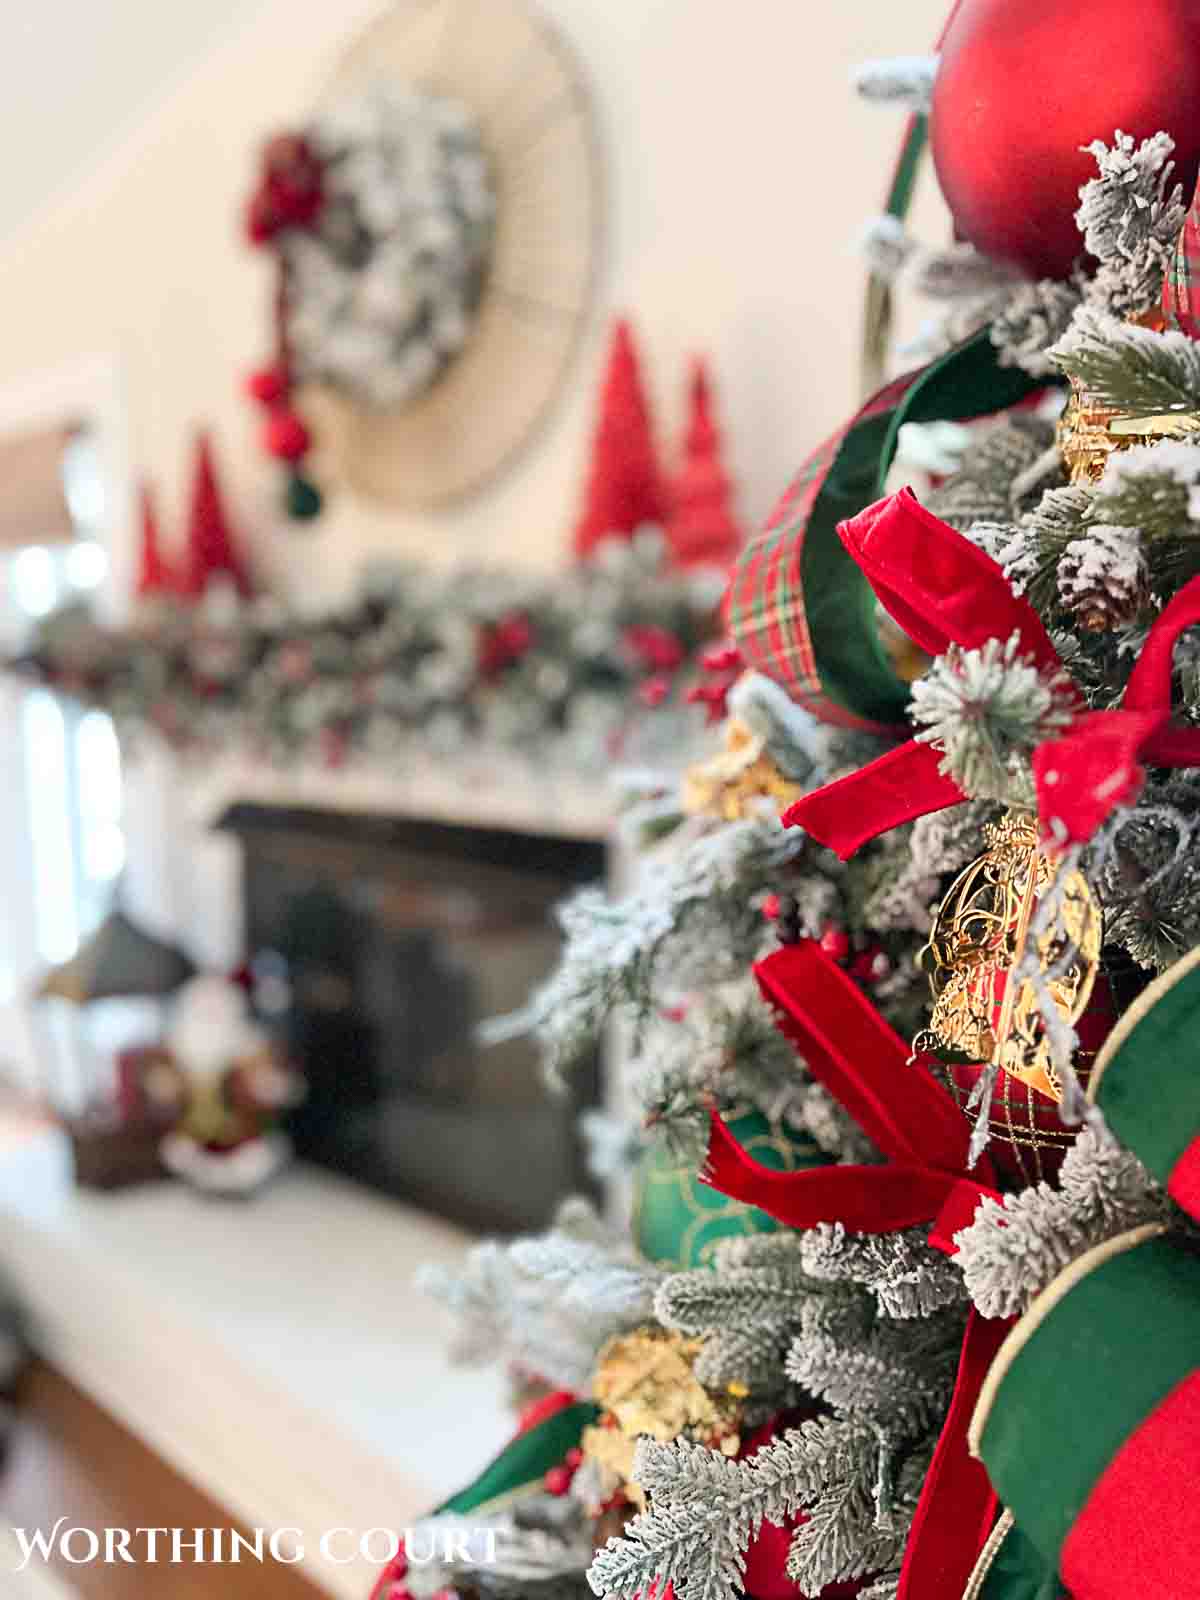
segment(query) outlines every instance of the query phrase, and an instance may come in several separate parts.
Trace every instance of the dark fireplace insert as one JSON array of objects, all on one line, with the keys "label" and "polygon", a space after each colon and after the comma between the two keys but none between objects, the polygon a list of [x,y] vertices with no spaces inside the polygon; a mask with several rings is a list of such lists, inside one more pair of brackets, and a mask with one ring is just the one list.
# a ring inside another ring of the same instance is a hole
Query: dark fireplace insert
[{"label": "dark fireplace insert", "polygon": [[301,1156],[475,1229],[508,1232],[542,1226],[565,1193],[591,1190],[577,1131],[578,1112],[599,1096],[599,1062],[593,1062],[564,1100],[546,1094],[535,1045],[525,1037],[483,1048],[475,1036],[479,1021],[518,1010],[555,965],[561,941],[553,916],[554,904],[575,887],[604,877],[606,852],[602,843],[394,817],[235,804],[220,821],[243,844],[247,941],[260,1004],[308,1079],[307,1100],[291,1117],[291,1130]]}]

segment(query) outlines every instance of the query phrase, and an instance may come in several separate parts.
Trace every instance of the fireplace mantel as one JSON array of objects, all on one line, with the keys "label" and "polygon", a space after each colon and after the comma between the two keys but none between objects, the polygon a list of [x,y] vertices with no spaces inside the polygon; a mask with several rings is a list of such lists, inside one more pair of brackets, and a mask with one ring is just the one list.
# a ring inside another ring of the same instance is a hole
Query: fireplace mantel
[{"label": "fireplace mantel", "polygon": [[238,802],[270,807],[391,816],[583,840],[602,840],[610,833],[615,806],[610,784],[603,774],[588,780],[536,767],[527,760],[490,752],[440,765],[426,759],[407,769],[389,773],[355,768],[332,770],[308,766],[287,770],[239,759],[219,762],[215,767],[184,767],[189,802],[197,819],[211,825]]}]

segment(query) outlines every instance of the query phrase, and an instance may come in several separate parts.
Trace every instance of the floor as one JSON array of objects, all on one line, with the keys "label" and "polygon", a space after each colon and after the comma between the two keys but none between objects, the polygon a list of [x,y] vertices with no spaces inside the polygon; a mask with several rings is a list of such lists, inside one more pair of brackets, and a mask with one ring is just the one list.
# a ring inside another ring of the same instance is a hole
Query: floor
[{"label": "floor", "polygon": [[25,1375],[18,1398],[16,1431],[5,1466],[0,1471],[0,1593],[10,1600],[16,1581],[16,1600],[230,1600],[319,1600],[320,1591],[290,1568],[282,1565],[108,1565],[102,1562],[80,1567],[57,1560],[48,1568],[32,1565],[19,1580],[9,1575],[15,1550],[8,1529],[50,1529],[58,1518],[67,1517],[66,1527],[108,1528],[168,1527],[233,1529],[236,1525],[221,1509],[120,1426],[72,1384],[46,1364],[36,1363]]}]

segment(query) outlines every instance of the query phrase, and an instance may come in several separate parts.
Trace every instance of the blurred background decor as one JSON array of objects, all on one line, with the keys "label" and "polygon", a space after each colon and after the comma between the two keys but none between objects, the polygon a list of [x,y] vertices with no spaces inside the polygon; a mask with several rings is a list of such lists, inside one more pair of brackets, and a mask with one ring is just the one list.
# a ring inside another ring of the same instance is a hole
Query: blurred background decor
[{"label": "blurred background decor", "polygon": [[[304,413],[314,416],[327,472],[387,506],[430,507],[475,494],[522,449],[558,393],[583,326],[595,282],[603,188],[589,93],[566,40],[522,0],[493,0],[467,7],[449,0],[397,0],[346,53],[324,104],[301,129],[278,134],[264,147],[260,175],[244,215],[248,241],[275,253],[278,275],[273,360],[250,374],[246,389],[263,408],[262,448],[287,466],[286,510],[303,522],[321,513],[322,494],[307,463],[315,440]],[[452,434],[455,449],[430,448]]]}]

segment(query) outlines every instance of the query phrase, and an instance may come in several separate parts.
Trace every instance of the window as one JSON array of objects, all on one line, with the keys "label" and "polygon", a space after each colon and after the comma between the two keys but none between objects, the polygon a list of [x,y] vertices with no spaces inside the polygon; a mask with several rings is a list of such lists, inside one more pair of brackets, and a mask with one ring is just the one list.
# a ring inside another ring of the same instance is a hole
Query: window
[{"label": "window", "polygon": [[[29,1075],[33,1068],[27,1013],[29,979],[47,966],[70,959],[107,911],[125,859],[120,755],[110,718],[41,689],[7,682],[0,703],[0,886],[5,908],[0,924],[0,1007],[8,1024],[0,1049]],[[94,442],[84,430],[61,431],[58,453],[63,503],[69,511],[73,542],[29,543],[0,555],[0,641],[7,652],[25,645],[40,620],[67,604],[86,604],[107,575],[107,558],[98,536],[105,519],[104,487]],[[43,523],[55,501],[47,488],[35,494],[24,477],[27,513]],[[0,531],[9,545],[21,536],[13,501],[0,510]],[[0,441],[0,456],[11,447]]]}]

